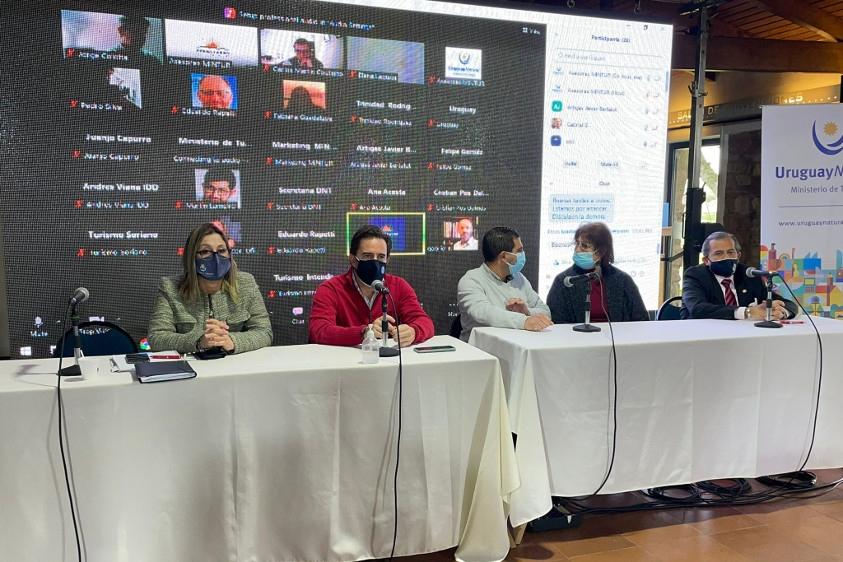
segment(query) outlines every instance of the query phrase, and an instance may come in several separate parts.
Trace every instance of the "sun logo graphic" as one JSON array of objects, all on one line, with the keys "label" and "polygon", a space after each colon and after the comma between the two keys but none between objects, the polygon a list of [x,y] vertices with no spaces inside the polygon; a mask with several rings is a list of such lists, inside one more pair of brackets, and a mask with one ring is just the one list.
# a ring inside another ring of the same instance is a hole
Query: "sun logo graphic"
[{"label": "sun logo graphic", "polygon": [[840,134],[840,127],[834,122],[827,122],[822,128],[823,136],[832,140],[825,142],[818,137],[817,130],[817,123],[815,120],[812,127],[812,135],[813,141],[817,149],[822,153],[830,156],[834,156],[843,152],[843,134]]},{"label": "sun logo graphic", "polygon": [[221,45],[219,41],[213,38],[211,38],[196,47],[196,52],[201,54],[217,56],[227,57],[231,54],[229,49]]}]

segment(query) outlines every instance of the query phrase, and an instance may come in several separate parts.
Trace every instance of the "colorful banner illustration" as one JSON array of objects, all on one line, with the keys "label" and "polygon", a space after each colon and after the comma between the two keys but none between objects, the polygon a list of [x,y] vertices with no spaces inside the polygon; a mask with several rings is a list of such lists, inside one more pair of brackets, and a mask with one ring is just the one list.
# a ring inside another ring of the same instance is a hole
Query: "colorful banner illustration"
[{"label": "colorful banner illustration", "polygon": [[764,106],[762,122],[761,238],[761,268],[780,272],[786,283],[780,289],[797,297],[809,313],[816,316],[843,319],[843,104],[817,104],[816,105]]}]

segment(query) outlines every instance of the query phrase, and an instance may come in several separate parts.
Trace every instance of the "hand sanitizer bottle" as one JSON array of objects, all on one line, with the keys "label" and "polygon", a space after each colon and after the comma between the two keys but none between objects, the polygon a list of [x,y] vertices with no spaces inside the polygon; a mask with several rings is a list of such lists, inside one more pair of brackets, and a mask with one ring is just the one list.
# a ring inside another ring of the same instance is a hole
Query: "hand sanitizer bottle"
[{"label": "hand sanitizer bottle", "polygon": [[379,362],[379,343],[374,333],[372,325],[370,323],[361,346],[362,358],[362,363],[367,364],[374,364]]}]

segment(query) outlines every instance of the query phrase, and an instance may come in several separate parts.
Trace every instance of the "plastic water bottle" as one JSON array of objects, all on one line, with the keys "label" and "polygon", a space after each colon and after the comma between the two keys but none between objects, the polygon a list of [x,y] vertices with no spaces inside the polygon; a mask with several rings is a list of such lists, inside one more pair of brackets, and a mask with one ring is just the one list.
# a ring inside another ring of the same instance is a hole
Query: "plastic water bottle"
[{"label": "plastic water bottle", "polygon": [[367,364],[374,364],[379,362],[379,342],[375,336],[372,325],[370,323],[361,346],[362,356],[362,363]]}]

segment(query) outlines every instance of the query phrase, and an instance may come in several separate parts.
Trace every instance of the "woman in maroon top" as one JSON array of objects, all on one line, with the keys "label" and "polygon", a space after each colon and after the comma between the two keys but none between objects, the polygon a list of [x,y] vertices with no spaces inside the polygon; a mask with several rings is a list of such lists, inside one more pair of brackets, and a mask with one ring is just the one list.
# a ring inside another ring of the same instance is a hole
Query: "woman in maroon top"
[{"label": "woman in maroon top", "polygon": [[[574,238],[575,244],[574,265],[561,273],[556,277],[548,295],[547,301],[554,323],[579,323],[584,321],[587,291],[591,291],[591,322],[605,322],[607,318],[613,322],[638,321],[648,320],[649,316],[638,289],[631,277],[613,265],[614,255],[612,235],[608,227],[602,222],[582,224],[575,233]],[[601,282],[593,281],[585,283],[578,283],[569,288],[564,286],[564,277],[579,275],[592,271],[599,267]]]}]

